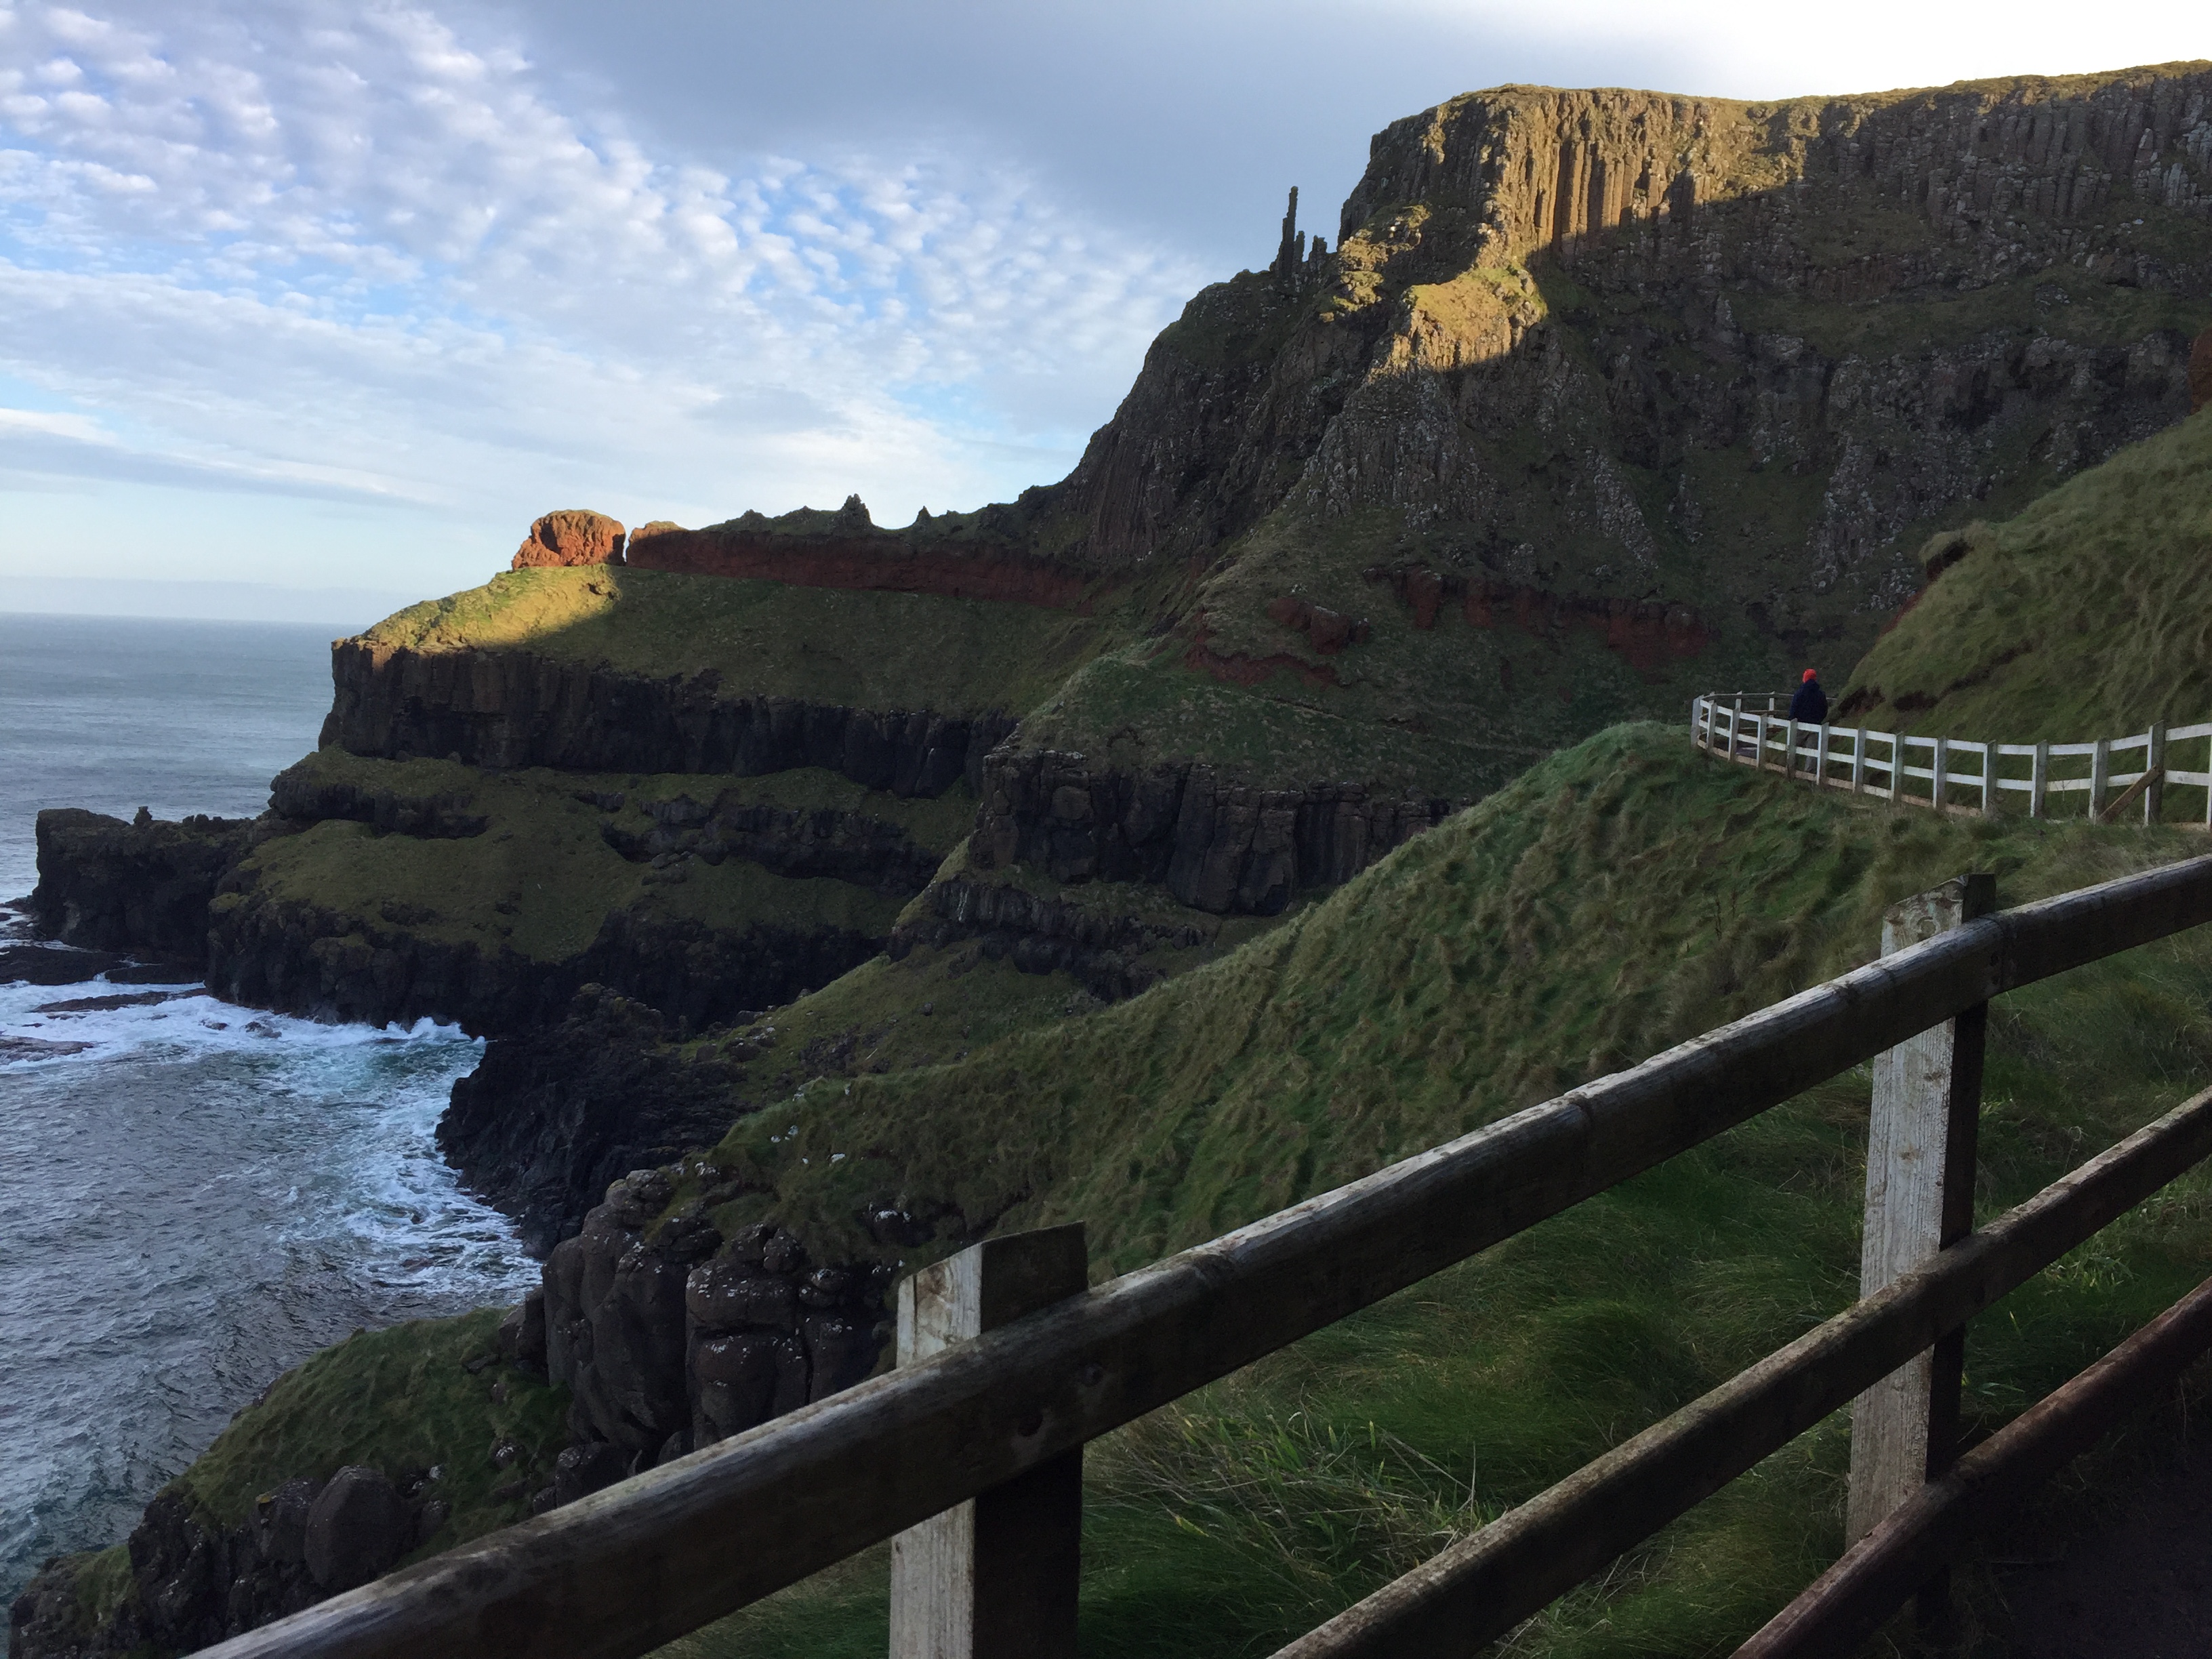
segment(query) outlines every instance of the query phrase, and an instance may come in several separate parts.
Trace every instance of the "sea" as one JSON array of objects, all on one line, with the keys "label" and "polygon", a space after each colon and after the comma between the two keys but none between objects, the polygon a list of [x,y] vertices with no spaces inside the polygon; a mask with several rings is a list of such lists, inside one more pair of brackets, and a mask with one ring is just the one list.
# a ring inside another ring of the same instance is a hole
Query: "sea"
[{"label": "sea", "polygon": [[[328,1025],[225,1004],[191,982],[148,983],[0,984],[0,1605],[51,1555],[122,1542],[144,1504],[278,1375],[354,1330],[517,1299],[538,1274],[505,1218],[462,1191],[432,1139],[453,1081],[475,1066],[482,1046],[453,1025]],[[28,893],[36,880],[33,817],[42,806],[76,805],[114,814],[251,816],[264,808],[271,775],[313,748],[331,696],[328,626],[0,614],[0,902]],[[23,916],[11,909],[0,926],[21,942]]]}]

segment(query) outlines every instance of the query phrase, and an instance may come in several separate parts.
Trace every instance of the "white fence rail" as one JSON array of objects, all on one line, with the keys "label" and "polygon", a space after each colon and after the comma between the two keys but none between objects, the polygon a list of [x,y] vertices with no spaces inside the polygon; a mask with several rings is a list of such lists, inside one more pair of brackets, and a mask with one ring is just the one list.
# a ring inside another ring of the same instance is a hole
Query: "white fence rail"
[{"label": "white fence rail", "polygon": [[[2188,819],[2212,830],[2212,722],[2171,727],[2157,722],[2143,733],[2087,742],[2017,744],[1902,734],[1855,726],[1802,724],[1788,717],[1784,696],[1764,693],[1709,693],[1692,700],[1692,739],[1707,753],[1826,787],[1958,813],[1996,816],[2008,793],[2024,797],[2028,817],[2075,816],[2063,798],[2084,794],[2086,817],[2112,823],[2139,804],[2143,823],[2162,822],[2168,786],[2205,790],[2203,816]],[[2168,759],[2175,744],[2204,744],[2206,770],[2178,770]]]}]

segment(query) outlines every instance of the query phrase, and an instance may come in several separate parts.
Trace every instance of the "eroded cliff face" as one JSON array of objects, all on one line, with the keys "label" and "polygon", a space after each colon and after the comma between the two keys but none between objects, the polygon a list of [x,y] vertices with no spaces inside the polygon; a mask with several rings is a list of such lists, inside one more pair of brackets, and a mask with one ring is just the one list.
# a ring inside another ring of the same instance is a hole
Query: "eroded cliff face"
[{"label": "eroded cliff face", "polygon": [[539,766],[580,771],[762,775],[816,766],[901,796],[937,795],[963,778],[979,782],[982,757],[1012,728],[1013,715],[945,716],[926,710],[881,712],[743,691],[726,696],[714,671],[657,680],[518,650],[416,651],[351,638],[333,646],[334,703],[319,739],[358,755],[394,758],[452,756],[468,764],[506,769]]},{"label": "eroded cliff face", "polygon": [[1464,96],[1386,128],[1342,214],[1340,247],[1296,286],[1252,274],[1203,293],[1155,345],[1132,393],[1060,489],[1088,528],[1075,556],[1088,567],[1127,570],[1162,552],[1196,557],[1283,507],[1330,521],[1387,509],[1428,550],[1561,592],[1694,601],[1734,628],[1755,601],[1784,632],[1895,605],[1911,590],[1907,547],[1948,508],[2048,482],[2168,422],[2187,408],[2184,360],[2212,281],[2212,69],[2187,64],[2099,77],[1989,82],[1922,92],[1757,105],[1630,92],[1509,88]]}]

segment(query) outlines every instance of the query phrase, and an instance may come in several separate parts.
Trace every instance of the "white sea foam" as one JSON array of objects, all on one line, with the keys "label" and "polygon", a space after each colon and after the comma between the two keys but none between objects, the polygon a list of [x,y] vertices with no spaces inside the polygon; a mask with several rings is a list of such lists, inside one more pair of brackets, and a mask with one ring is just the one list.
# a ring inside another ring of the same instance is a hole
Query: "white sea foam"
[{"label": "white sea foam", "polygon": [[[0,986],[0,1037],[54,1046],[0,1062],[0,1104],[11,1147],[0,1174],[0,1276],[9,1291],[0,1323],[0,1397],[15,1425],[0,1442],[0,1590],[10,1595],[46,1554],[118,1541],[146,1498],[204,1447],[230,1414],[276,1374],[352,1328],[514,1299],[538,1274],[506,1218],[465,1192],[435,1146],[434,1130],[454,1079],[474,1066],[482,1045],[454,1026],[422,1019],[410,1027],[328,1024],[223,1004],[198,985],[116,985],[104,978],[60,987]],[[63,1006],[116,997],[146,998],[107,1009]]]}]

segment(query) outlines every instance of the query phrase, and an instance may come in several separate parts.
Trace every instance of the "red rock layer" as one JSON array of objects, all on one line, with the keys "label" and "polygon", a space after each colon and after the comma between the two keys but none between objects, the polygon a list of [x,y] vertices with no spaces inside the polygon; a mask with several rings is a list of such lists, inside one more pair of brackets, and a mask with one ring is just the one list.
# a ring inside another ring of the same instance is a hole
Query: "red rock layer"
[{"label": "red rock layer", "polygon": [[1087,613],[1091,607],[1082,574],[1039,560],[913,549],[899,538],[887,534],[792,536],[720,529],[696,531],[647,526],[631,539],[628,562],[631,568],[685,574],[772,580],[795,585],[855,591],[887,591],[1019,603]]},{"label": "red rock layer", "polygon": [[1185,657],[1185,665],[1223,682],[1245,687],[1256,684],[1280,669],[1293,672],[1315,686],[1340,684],[1334,665],[1316,665],[1288,653],[1277,653],[1261,659],[1215,653],[1209,642],[1210,631],[1202,613],[1199,617],[1193,641]]},{"label": "red rock layer", "polygon": [[1607,596],[1560,594],[1531,586],[1437,573],[1425,568],[1395,569],[1371,566],[1364,574],[1370,582],[1388,582],[1413,611],[1416,628],[1431,629],[1446,599],[1458,596],[1465,618],[1471,626],[1489,629],[1508,622],[1528,633],[1555,633],[1569,627],[1583,627],[1602,634],[1607,647],[1648,678],[1658,679],[1667,661],[1698,655],[1711,643],[1711,632],[1695,611],[1684,605]]},{"label": "red rock layer", "polygon": [[619,521],[592,510],[571,509],[551,512],[537,520],[511,562],[511,568],[623,563],[626,530]]}]

